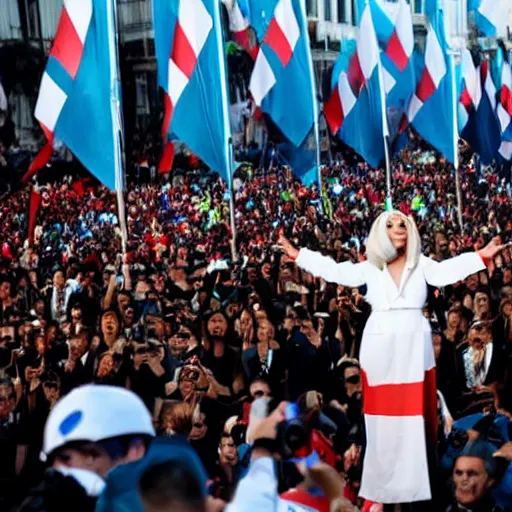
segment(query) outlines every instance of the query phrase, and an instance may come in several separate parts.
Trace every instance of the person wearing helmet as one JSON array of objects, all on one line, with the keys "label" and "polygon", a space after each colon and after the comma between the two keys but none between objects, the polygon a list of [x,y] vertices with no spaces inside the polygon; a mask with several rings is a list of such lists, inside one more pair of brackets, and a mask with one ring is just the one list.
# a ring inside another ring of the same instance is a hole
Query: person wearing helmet
[{"label": "person wearing helmet", "polygon": [[109,472],[115,467],[137,461],[144,457],[149,442],[155,434],[151,416],[139,397],[130,391],[119,387],[99,385],[85,385],[74,390],[59,401],[51,411],[45,426],[41,458],[48,463],[49,467],[41,484],[25,501],[20,510],[24,511],[41,510],[52,512],[68,510],[79,502],[83,504],[80,511],[87,512],[95,509],[97,498],[105,488],[105,480]]}]

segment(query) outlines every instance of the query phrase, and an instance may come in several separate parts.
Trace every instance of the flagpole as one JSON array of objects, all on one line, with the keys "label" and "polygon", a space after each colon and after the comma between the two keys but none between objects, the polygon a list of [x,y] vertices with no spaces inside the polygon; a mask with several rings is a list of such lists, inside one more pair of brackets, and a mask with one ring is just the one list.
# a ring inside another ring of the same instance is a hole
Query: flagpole
[{"label": "flagpole", "polygon": [[[384,83],[381,59],[379,54],[377,65],[378,66],[379,84],[379,89],[381,104],[382,130],[385,160],[386,178],[386,190],[385,209],[388,211],[392,210],[392,186],[391,165],[389,143],[389,128],[387,116],[387,111],[386,94],[384,88]],[[368,3],[366,8],[369,8]],[[372,21],[372,26],[373,24],[373,18]]]},{"label": "flagpole", "polygon": [[308,65],[310,74],[313,109],[314,125],[314,131],[316,147],[316,158],[318,178],[319,190],[322,191],[321,151],[320,144],[319,121],[319,115],[318,98],[313,63],[311,53],[311,44],[309,36],[307,21],[307,16],[305,0],[299,0],[301,11],[302,30],[307,43],[308,59]]},{"label": "flagpole", "polygon": [[462,197],[460,178],[460,167],[458,142],[459,138],[457,108],[457,92],[455,72],[455,52],[450,50],[448,54],[450,62],[452,97],[452,112],[453,134],[453,154],[454,161],[456,193],[457,205],[457,212],[459,225],[462,235],[464,235],[463,210]]},{"label": "flagpole", "polygon": [[118,46],[117,11],[116,0],[107,0],[108,37],[109,49],[111,105],[111,112],[114,148],[115,183],[118,209],[118,216],[121,233],[122,253],[126,255],[127,249],[128,234],[126,220],[126,211],[124,197],[125,180],[124,169],[125,158],[124,151],[124,136],[120,95],[121,87],[119,65]]},{"label": "flagpole", "polygon": [[213,0],[215,24],[218,28],[215,32],[216,34],[220,68],[223,72],[224,79],[220,80],[223,109],[222,107],[224,130],[227,136],[225,151],[228,164],[228,171],[227,182],[229,193],[230,226],[232,234],[231,241],[231,250],[233,263],[237,261],[236,234],[235,207],[232,175],[234,170],[234,155],[229,114],[229,102],[227,88],[227,68],[224,50],[224,43],[219,0]]}]

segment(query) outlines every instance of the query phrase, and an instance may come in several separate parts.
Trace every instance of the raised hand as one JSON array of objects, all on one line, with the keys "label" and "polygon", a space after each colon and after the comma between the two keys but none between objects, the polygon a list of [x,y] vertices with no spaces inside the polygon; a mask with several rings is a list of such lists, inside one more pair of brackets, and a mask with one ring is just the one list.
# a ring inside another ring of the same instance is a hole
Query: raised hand
[{"label": "raised hand", "polygon": [[277,244],[279,248],[283,251],[283,253],[289,257],[294,260],[298,257],[299,251],[299,250],[292,245],[291,242],[284,237],[280,237]]},{"label": "raised hand", "polygon": [[507,244],[501,244],[500,237],[494,237],[484,248],[479,251],[480,256],[486,261],[490,261],[501,251],[509,245]]}]

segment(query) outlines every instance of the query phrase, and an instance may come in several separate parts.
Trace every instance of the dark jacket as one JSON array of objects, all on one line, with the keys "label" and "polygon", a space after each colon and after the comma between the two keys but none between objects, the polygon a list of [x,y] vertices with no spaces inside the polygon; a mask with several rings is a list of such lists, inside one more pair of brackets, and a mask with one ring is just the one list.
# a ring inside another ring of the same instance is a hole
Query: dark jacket
[{"label": "dark jacket", "polygon": [[138,485],[140,478],[145,471],[154,465],[168,461],[182,461],[196,476],[204,485],[204,491],[206,496],[206,483],[207,477],[204,469],[196,453],[184,438],[176,436],[174,437],[157,437],[152,441],[144,458],[138,461],[120,466],[111,471],[108,475],[104,492],[100,495],[96,508],[96,512],[144,512],[138,491]]},{"label": "dark jacket", "polygon": [[95,497],[88,496],[84,488],[71,476],[65,476],[57,471],[51,469],[46,472],[40,485],[32,491],[19,508],[14,509],[18,512],[68,512],[71,510],[74,512],[93,512],[95,509],[96,501]]}]

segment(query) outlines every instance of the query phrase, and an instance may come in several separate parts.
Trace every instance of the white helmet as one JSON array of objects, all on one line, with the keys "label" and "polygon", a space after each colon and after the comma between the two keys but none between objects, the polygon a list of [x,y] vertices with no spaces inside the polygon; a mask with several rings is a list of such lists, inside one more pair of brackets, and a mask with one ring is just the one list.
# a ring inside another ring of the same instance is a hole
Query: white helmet
[{"label": "white helmet", "polygon": [[132,392],[120,387],[101,385],[85,385],[74,390],[65,396],[55,405],[48,418],[45,426],[42,458],[68,443],[78,441],[95,442],[106,439],[128,435],[155,435],[151,415],[140,398]]}]

